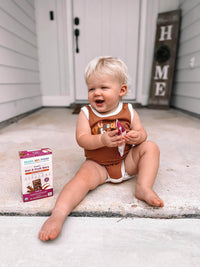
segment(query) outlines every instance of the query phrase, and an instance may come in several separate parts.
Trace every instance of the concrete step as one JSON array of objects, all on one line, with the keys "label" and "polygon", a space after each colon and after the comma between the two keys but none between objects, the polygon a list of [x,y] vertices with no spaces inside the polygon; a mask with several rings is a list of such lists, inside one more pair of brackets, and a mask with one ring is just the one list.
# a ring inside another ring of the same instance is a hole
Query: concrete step
[{"label": "concrete step", "polygon": [[0,234],[1,238],[0,247],[0,266],[3,267],[64,267],[68,266],[73,267],[108,267],[112,266],[119,267],[161,267],[167,267],[171,266],[182,267],[200,267],[200,220],[196,219],[186,219],[168,220],[132,218],[125,219],[115,218],[108,218],[68,217],[63,227],[62,233],[55,241],[42,242],[37,238],[38,232],[46,217],[21,217],[0,216]]}]

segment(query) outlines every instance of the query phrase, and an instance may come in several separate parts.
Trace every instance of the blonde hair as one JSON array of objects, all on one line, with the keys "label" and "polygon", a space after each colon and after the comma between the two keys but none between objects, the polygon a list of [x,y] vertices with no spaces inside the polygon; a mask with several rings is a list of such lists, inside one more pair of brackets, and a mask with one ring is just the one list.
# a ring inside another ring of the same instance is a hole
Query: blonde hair
[{"label": "blonde hair", "polygon": [[127,84],[128,82],[128,69],[124,62],[121,60],[117,58],[112,57],[108,56],[110,57],[99,57],[95,58],[91,61],[90,61],[85,70],[85,80],[87,84],[90,75],[99,75],[106,74],[115,76],[121,84]]}]

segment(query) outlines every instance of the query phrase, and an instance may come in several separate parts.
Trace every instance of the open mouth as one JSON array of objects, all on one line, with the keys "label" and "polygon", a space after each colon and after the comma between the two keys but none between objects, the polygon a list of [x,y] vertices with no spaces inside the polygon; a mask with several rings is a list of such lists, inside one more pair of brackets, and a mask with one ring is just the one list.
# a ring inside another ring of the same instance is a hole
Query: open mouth
[{"label": "open mouth", "polygon": [[105,100],[96,100],[95,102],[98,107],[99,105],[99,107],[103,105],[104,101]]},{"label": "open mouth", "polygon": [[96,104],[103,104],[104,102],[104,100],[96,100],[96,102],[95,100]]}]

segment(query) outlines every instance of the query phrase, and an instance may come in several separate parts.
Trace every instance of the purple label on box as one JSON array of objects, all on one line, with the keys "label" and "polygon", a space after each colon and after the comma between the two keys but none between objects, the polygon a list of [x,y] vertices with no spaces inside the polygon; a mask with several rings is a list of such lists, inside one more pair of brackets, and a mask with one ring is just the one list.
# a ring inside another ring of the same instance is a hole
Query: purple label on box
[{"label": "purple label on box", "polygon": [[36,192],[31,193],[27,194],[24,194],[23,197],[23,201],[26,202],[39,199],[47,197],[49,197],[53,196],[53,188],[49,189],[43,190],[39,190]]},{"label": "purple label on box", "polygon": [[33,157],[42,156],[50,154],[52,154],[52,153],[51,149],[47,148],[43,148],[39,150],[34,150],[20,151],[19,153],[20,159],[24,158],[28,158]]}]

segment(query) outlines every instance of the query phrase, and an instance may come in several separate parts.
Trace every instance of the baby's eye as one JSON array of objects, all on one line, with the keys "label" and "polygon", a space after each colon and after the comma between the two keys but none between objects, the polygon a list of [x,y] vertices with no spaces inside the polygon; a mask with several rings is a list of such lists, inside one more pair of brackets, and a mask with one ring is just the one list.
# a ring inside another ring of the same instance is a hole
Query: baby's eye
[{"label": "baby's eye", "polygon": [[101,87],[101,89],[107,89],[107,87],[103,86],[105,87]]},{"label": "baby's eye", "polygon": [[94,91],[96,89],[93,88],[91,88],[87,91],[91,92],[89,91]]}]

